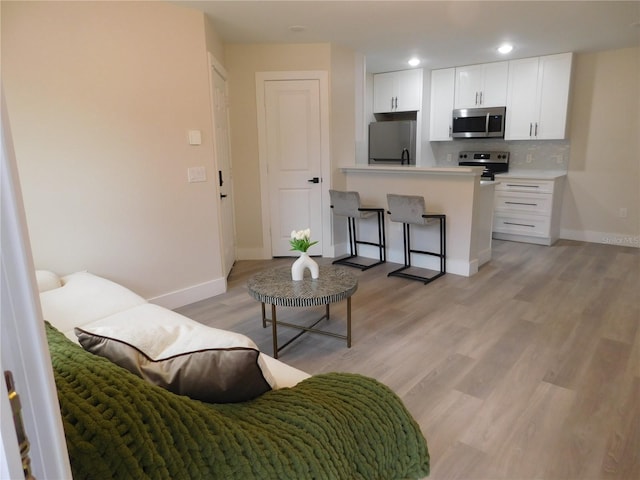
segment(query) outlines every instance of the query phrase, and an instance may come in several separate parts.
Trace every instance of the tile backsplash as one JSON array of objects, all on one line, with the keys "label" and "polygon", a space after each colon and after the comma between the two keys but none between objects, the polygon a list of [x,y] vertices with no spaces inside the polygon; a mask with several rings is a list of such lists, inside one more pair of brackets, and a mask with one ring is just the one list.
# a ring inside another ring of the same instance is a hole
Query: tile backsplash
[{"label": "tile backsplash", "polygon": [[[457,166],[458,160],[459,151],[510,151],[510,170],[554,170],[567,171],[570,157],[570,143],[566,141],[517,141],[491,140],[455,140],[447,142],[427,142],[425,146],[430,146],[435,160],[435,166]],[[451,161],[447,161],[450,154]]]}]

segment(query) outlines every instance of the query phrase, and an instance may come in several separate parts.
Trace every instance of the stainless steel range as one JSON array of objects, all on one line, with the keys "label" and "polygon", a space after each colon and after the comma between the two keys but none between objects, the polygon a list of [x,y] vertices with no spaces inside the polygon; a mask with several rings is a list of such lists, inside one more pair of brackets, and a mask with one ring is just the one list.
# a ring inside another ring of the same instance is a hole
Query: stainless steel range
[{"label": "stainless steel range", "polygon": [[459,153],[459,166],[481,166],[485,168],[481,176],[487,180],[494,180],[495,174],[503,173],[508,171],[509,163],[509,152],[499,151],[463,151]]}]

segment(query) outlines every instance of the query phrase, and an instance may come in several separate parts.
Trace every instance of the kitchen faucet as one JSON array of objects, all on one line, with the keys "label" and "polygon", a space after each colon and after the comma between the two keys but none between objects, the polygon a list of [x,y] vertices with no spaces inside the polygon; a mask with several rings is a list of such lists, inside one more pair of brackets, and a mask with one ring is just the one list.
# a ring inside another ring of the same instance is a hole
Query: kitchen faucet
[{"label": "kitchen faucet", "polygon": [[404,165],[405,156],[405,152],[406,154],[407,165],[411,164],[410,163],[410,156],[409,152],[407,148],[405,148],[402,150],[401,157],[401,165]]}]

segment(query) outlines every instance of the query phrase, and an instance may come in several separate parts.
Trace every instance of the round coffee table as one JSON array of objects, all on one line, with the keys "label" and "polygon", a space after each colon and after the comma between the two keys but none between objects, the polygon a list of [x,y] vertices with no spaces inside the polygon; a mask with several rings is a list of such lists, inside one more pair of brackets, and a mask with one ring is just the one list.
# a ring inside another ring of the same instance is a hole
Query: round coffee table
[{"label": "round coffee table", "polygon": [[[357,277],[345,268],[328,265],[319,267],[319,278],[314,280],[309,277],[307,271],[304,280],[296,281],[291,280],[291,266],[278,267],[266,270],[255,275],[248,280],[248,290],[250,295],[261,303],[263,328],[270,322],[272,326],[273,346],[273,357],[278,359],[278,352],[305,333],[310,332],[341,338],[347,340],[347,346],[351,348],[351,297],[358,287]],[[276,306],[299,307],[308,307],[326,305],[325,314],[309,327],[277,321]],[[314,328],[320,321],[330,319],[330,304],[338,302],[347,299],[347,334],[343,335]],[[280,325],[302,330],[300,333],[279,347],[277,337],[277,325]],[[271,318],[266,317],[266,304],[271,304]]]}]

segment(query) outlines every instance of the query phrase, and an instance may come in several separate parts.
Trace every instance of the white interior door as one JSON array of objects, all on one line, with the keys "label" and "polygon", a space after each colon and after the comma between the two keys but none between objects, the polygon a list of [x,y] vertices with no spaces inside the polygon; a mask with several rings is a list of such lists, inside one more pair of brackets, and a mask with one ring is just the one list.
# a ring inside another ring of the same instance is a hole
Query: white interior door
[{"label": "white interior door", "polygon": [[[292,256],[289,242],[291,231],[310,228],[313,240],[322,240],[322,153],[320,97],[320,82],[316,79],[305,79],[301,80],[269,80],[264,82],[265,136],[269,198],[271,255],[276,256]],[[321,248],[317,245],[309,250],[310,254],[321,254]]]},{"label": "white interior door", "polygon": [[216,177],[218,183],[220,210],[221,245],[223,256],[223,267],[225,276],[228,276],[236,259],[235,248],[235,229],[233,199],[233,181],[230,148],[230,138],[228,124],[228,98],[226,78],[226,73],[216,62],[212,62],[212,92],[215,152],[218,171]]},{"label": "white interior door", "polygon": [[[0,478],[13,479],[25,478],[22,467],[21,453],[30,456],[31,472],[35,478],[71,478],[71,471],[52,367],[38,295],[33,261],[10,129],[4,94],[0,95],[1,116],[0,165],[0,292],[0,388]],[[19,399],[23,423],[30,447],[26,450],[23,443],[19,446],[4,375],[4,371],[11,371]]]}]

